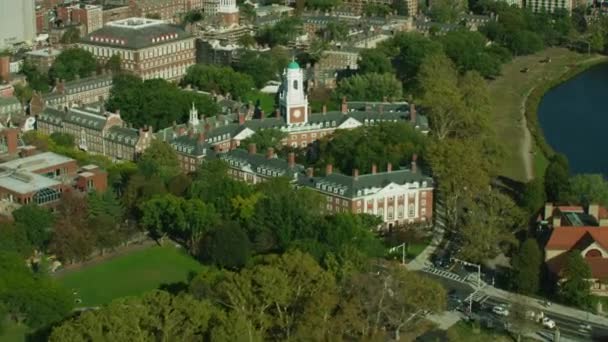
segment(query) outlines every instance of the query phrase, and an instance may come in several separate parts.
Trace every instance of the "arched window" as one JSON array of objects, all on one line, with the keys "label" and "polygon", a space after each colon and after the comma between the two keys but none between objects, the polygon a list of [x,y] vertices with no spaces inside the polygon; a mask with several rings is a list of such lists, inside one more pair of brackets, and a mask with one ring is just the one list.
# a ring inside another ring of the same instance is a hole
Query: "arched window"
[{"label": "arched window", "polygon": [[298,82],[299,81],[295,80],[293,82],[293,89],[297,90],[298,88]]},{"label": "arched window", "polygon": [[597,258],[602,257],[602,252],[597,249],[592,249],[588,251],[587,252],[585,255],[586,258]]}]

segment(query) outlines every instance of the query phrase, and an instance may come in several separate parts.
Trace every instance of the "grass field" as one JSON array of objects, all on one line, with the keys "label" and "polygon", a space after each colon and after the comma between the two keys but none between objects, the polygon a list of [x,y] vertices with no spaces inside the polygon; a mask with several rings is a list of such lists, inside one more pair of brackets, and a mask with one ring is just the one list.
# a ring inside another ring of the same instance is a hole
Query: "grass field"
[{"label": "grass field", "polygon": [[65,287],[78,293],[76,296],[82,300],[79,306],[87,307],[105,304],[116,298],[125,296],[138,295],[146,291],[158,288],[161,285],[187,281],[190,273],[196,273],[204,267],[182,250],[172,246],[156,246],[138,251],[78,270],[61,275],[58,279]]},{"label": "grass field", "polygon": [[[499,141],[505,148],[505,155],[502,170],[502,175],[517,181],[525,181],[526,178],[522,153],[522,145],[524,134],[522,122],[521,105],[527,93],[533,88],[543,84],[549,80],[558,78],[568,70],[568,66],[590,58],[586,55],[577,53],[563,48],[550,48],[534,55],[518,57],[502,67],[502,75],[495,80],[489,82],[489,90],[493,108],[491,121],[493,125]],[[534,172],[537,173],[544,169],[546,162],[541,153],[535,153],[533,163]],[[546,57],[551,57],[551,63],[539,63]],[[528,73],[520,72],[525,68],[529,68]],[[533,151],[538,150],[533,146]]]},{"label": "grass field", "polygon": [[26,326],[22,324],[16,324],[10,321],[4,325],[3,329],[4,329],[2,333],[0,333],[0,342],[22,342],[26,340],[26,335],[30,329]]}]

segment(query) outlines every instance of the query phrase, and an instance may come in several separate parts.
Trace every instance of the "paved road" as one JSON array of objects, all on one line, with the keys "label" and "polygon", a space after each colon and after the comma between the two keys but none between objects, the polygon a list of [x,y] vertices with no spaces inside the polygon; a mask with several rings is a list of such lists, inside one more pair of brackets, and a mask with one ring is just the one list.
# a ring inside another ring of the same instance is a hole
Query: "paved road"
[{"label": "paved road", "polygon": [[[545,313],[545,316],[554,320],[560,331],[561,335],[575,341],[587,341],[591,340],[598,341],[604,341],[608,340],[608,327],[590,323],[583,317],[577,319],[554,313]],[[488,296],[481,293],[476,293],[473,297],[473,301],[484,304],[489,308],[485,311],[489,311],[493,306],[508,303],[505,300]],[[545,336],[552,336],[554,332],[548,329],[543,329],[539,327],[539,332]],[[593,328],[589,331],[581,328],[581,325],[585,325],[588,324]]]}]

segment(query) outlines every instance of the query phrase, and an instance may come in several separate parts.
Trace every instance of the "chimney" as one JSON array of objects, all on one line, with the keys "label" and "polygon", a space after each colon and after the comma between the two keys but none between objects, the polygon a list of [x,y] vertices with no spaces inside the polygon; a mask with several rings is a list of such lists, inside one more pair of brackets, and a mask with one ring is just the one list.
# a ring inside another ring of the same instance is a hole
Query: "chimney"
[{"label": "chimney", "polygon": [[414,124],[415,124],[417,120],[416,115],[417,115],[415,105],[416,104],[410,103],[409,109],[410,113],[410,122]]},{"label": "chimney", "polygon": [[548,203],[545,204],[544,215],[544,220],[549,220],[553,214],[553,203],[546,202]]},{"label": "chimney", "polygon": [[293,152],[289,152],[288,155],[288,164],[289,168],[294,168],[295,166],[295,153]]},{"label": "chimney", "polygon": [[188,137],[191,138],[194,136],[194,131],[191,129],[189,129],[188,132]]},{"label": "chimney", "polygon": [[186,132],[186,131],[185,127],[180,127],[179,130],[179,136],[183,136]]},{"label": "chimney", "polygon": [[210,128],[211,128],[209,123],[206,123],[204,127],[205,134],[206,132],[207,134],[210,130]]},{"label": "chimney", "polygon": [[314,169],[311,167],[310,167],[306,169],[306,176],[309,177],[313,177],[314,175]]},{"label": "chimney", "polygon": [[392,163],[388,163],[387,166],[387,172],[392,172]]},{"label": "chimney", "polygon": [[267,159],[271,159],[274,158],[274,148],[270,147],[267,150],[266,157]]},{"label": "chimney", "polygon": [[327,113],[327,106],[324,104],[322,107],[322,113],[325,114]]},{"label": "chimney", "polygon": [[275,118],[280,118],[281,116],[280,110],[278,107],[275,111]]},{"label": "chimney", "polygon": [[327,164],[326,167],[326,176],[331,175],[333,172],[333,164]]},{"label": "chimney", "polygon": [[205,142],[205,133],[203,132],[199,132],[197,141],[198,141],[199,144],[201,144]]},{"label": "chimney", "polygon": [[343,114],[347,114],[348,110],[348,107],[346,97],[344,97],[342,98],[341,107],[341,111]]},{"label": "chimney", "polygon": [[372,169],[372,174],[376,174],[377,172],[377,166],[376,164],[372,164],[372,168],[371,171]]},{"label": "chimney", "polygon": [[413,173],[417,173],[417,154],[413,154],[412,156],[411,167],[411,172]]},{"label": "chimney", "polygon": [[259,114],[259,119],[261,120],[265,118],[265,112],[261,110]]},{"label": "chimney", "polygon": [[598,224],[600,220],[599,217],[599,205],[597,204],[589,204],[588,209],[588,214],[594,217],[598,222]]},{"label": "chimney", "polygon": [[241,113],[238,113],[238,117],[239,125],[244,125],[245,121],[245,114]]},{"label": "chimney", "polygon": [[355,168],[354,170],[353,168],[353,177],[356,181],[358,179],[359,175],[359,170]]},{"label": "chimney", "polygon": [[256,148],[256,144],[254,143],[250,143],[248,146],[248,152],[251,156],[252,155],[256,154],[257,150]]}]

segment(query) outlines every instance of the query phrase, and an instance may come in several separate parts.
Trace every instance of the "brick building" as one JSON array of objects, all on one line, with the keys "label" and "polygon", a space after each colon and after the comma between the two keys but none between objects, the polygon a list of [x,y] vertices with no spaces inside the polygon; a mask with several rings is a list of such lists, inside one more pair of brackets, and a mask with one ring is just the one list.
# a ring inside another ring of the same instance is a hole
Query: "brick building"
[{"label": "brick building", "polygon": [[36,67],[38,71],[44,73],[48,73],[49,70],[57,57],[61,52],[61,50],[52,47],[48,47],[43,49],[33,50],[26,53],[26,60]]},{"label": "brick building", "polygon": [[135,160],[150,144],[154,137],[150,129],[138,129],[128,128],[118,113],[108,113],[101,107],[74,107],[63,110],[47,107],[37,118],[37,130],[48,135],[57,132],[65,133],[74,136],[76,145],[83,150],[95,154],[101,154],[117,160]]},{"label": "brick building", "polygon": [[80,24],[84,26],[84,33],[87,34],[99,29],[103,26],[103,11],[101,6],[86,4],[78,4],[74,5],[60,6],[56,8],[57,15],[57,19],[59,19],[65,24]]},{"label": "brick building", "polygon": [[303,166],[295,163],[295,157],[293,153],[289,154],[287,160],[278,159],[271,148],[264,154],[257,154],[255,145],[250,145],[247,151],[240,149],[217,155],[221,160],[225,161],[229,168],[228,173],[233,178],[253,184],[265,181],[270,178],[285,177],[291,180],[294,185],[308,188],[321,194],[324,199],[323,207],[329,213],[351,212],[357,214],[365,213],[378,216],[382,219],[384,228],[390,228],[399,225],[422,222],[432,222],[433,208],[433,179],[423,174],[417,167],[415,157],[409,169],[403,169],[393,170],[391,165],[387,164],[385,172],[378,172],[378,167],[374,165],[370,174],[361,174],[355,169],[352,175],[346,175],[334,172],[332,165],[328,165],[324,176],[314,176],[312,169],[304,170]]},{"label": "brick building", "polygon": [[99,63],[103,64],[114,55],[119,55],[121,59],[121,67],[139,76],[143,79],[162,78],[169,80],[178,80],[185,74],[188,67],[194,64],[196,56],[194,38],[177,26],[167,24],[160,20],[140,18],[131,18],[107,23],[104,27],[90,34],[83,38],[80,45],[84,49],[92,53]]},{"label": "brick building", "polygon": [[43,94],[35,92],[30,103],[30,114],[37,115],[43,111],[48,106],[53,106],[59,108],[66,107],[70,107],[74,104],[88,104],[103,101],[108,98],[113,83],[111,74],[103,74],[85,78],[77,78],[76,80],[67,82],[62,80],[57,80],[56,85],[52,92],[47,94]]},{"label": "brick building", "polygon": [[591,270],[592,278],[588,279],[593,294],[608,297],[608,210],[596,204],[590,204],[585,208],[581,206],[555,206],[550,203],[546,203],[543,218],[540,224],[550,229],[550,235],[545,247],[545,261],[549,270],[557,280],[562,279],[562,271],[567,261],[568,252],[576,251],[581,254]]},{"label": "brick building", "polygon": [[404,102],[348,102],[344,98],[338,111],[328,111],[324,109],[321,113],[311,113],[304,87],[304,73],[296,62],[292,62],[284,73],[282,86],[279,96],[280,107],[268,116],[264,113],[260,113],[261,117],[253,118],[253,111],[238,110],[201,119],[195,109],[191,111],[188,123],[183,125],[177,125],[159,130],[156,134],[158,138],[171,144],[182,161],[183,171],[193,172],[203,159],[213,152],[220,153],[235,149],[240,145],[241,141],[264,129],[276,129],[286,133],[287,137],[283,140],[283,144],[296,148],[302,148],[324,137],[332,135],[335,130],[348,129],[385,122],[408,122],[423,133],[427,133],[429,129],[427,117],[417,114],[415,105]]},{"label": "brick building", "polygon": [[[129,7],[131,12],[131,16],[138,17],[157,17],[162,20],[173,21],[186,11],[186,0],[129,0]],[[193,4],[197,4],[195,0]]]},{"label": "brick building", "polygon": [[113,21],[123,20],[132,17],[131,13],[131,9],[127,6],[104,6],[102,12],[102,18],[103,24]]}]

